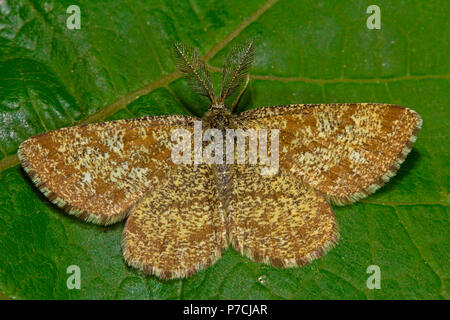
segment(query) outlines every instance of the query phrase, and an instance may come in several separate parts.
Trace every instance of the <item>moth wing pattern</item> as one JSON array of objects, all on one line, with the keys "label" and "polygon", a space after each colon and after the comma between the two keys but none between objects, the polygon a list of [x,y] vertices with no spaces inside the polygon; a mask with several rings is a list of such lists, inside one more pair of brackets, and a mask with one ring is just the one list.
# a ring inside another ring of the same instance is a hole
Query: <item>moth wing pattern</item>
[{"label": "moth wing pattern", "polygon": [[348,204],[363,198],[376,191],[395,174],[411,149],[423,121],[416,112],[407,108],[388,104],[361,103],[357,104],[305,104],[260,108],[243,112],[237,117],[243,128],[272,128],[280,130],[279,154],[280,166],[297,177],[302,181],[327,197],[332,203],[340,205]]},{"label": "moth wing pattern", "polygon": [[18,155],[24,169],[39,189],[54,203],[72,215],[93,223],[107,225],[123,220],[132,205],[150,189],[164,179],[170,167],[174,165],[171,160],[171,130],[178,128],[192,128],[195,117],[177,115],[175,116],[160,116],[82,125],[47,132],[29,138],[20,145]]},{"label": "moth wing pattern", "polygon": [[233,185],[227,208],[229,217],[229,236],[232,246],[238,251],[257,262],[262,262],[279,267],[289,267],[302,266],[323,255],[338,241],[337,223],[333,211],[325,198],[318,194],[311,188],[301,183],[297,178],[280,170],[276,175],[260,175],[260,165],[233,165],[233,176],[239,176],[231,181]]},{"label": "moth wing pattern", "polygon": [[147,274],[154,274],[165,279],[181,278],[186,277],[212,264],[219,259],[224,248],[228,245],[225,222],[225,214],[219,196],[219,192],[211,165],[202,164],[200,165],[180,165],[169,173],[168,178],[133,207],[127,220],[123,233],[122,242],[124,257],[128,264],[143,271]]}]

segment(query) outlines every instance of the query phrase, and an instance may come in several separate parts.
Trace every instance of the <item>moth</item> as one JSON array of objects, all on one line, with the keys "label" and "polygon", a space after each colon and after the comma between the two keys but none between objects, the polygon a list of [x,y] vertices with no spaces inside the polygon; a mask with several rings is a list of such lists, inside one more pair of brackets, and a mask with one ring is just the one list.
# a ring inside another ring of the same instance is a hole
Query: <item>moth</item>
[{"label": "moth", "polygon": [[[20,145],[18,155],[24,169],[38,188],[55,204],[80,219],[100,225],[109,225],[127,219],[123,232],[122,243],[124,259],[131,266],[166,279],[187,277],[217,261],[229,245],[252,260],[280,267],[302,266],[323,255],[338,242],[338,227],[331,205],[350,204],[373,193],[393,176],[411,149],[422,123],[421,117],[413,110],[395,105],[372,103],[326,104],[300,104],[257,108],[236,114],[225,100],[233,93],[242,93],[248,81],[249,70],[255,53],[254,41],[235,46],[224,62],[221,93],[216,96],[207,66],[194,48],[181,44],[174,45],[178,66],[194,89],[211,100],[209,109],[202,118],[182,115],[168,115],[81,125],[48,132],[31,137]],[[279,133],[279,167],[275,174],[262,175],[260,171],[262,163],[173,163],[171,154],[176,141],[172,139],[173,130],[182,129],[194,133],[195,121],[201,121],[203,131],[214,128],[224,133],[227,129],[258,131],[276,129]]]}]

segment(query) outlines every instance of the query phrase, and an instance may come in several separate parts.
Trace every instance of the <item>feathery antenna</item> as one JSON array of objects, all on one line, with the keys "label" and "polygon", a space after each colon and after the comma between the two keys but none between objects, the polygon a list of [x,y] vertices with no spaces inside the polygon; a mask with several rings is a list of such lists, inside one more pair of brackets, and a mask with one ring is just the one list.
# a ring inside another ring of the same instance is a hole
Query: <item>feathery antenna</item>
[{"label": "feathery antenna", "polygon": [[228,95],[229,96],[245,82],[254,58],[254,38],[251,41],[245,42],[235,46],[227,57],[224,64],[222,78],[222,86],[220,96],[217,102],[223,103]]},{"label": "feathery antenna", "polygon": [[216,102],[214,91],[209,72],[207,69],[206,64],[201,58],[197,50],[190,46],[180,43],[174,43],[175,58],[178,69],[182,72],[192,88],[198,93],[209,98],[214,105]]}]

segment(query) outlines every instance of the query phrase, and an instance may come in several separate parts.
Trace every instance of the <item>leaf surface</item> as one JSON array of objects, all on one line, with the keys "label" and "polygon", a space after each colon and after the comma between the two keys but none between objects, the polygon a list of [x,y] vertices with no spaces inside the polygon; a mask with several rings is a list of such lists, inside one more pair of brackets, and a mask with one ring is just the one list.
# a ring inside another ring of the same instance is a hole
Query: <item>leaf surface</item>
[{"label": "leaf surface", "polygon": [[[378,1],[381,11],[381,30],[368,30],[366,25],[368,1],[213,1],[116,1],[106,4],[93,1],[78,1],[81,11],[81,30],[68,30],[66,25],[68,1],[8,0],[0,2],[0,207],[0,292],[7,297],[25,299],[106,299],[223,299],[449,299],[449,155],[448,128],[450,93],[448,1]],[[124,264],[120,244],[123,223],[106,228],[84,223],[68,216],[51,204],[32,184],[20,167],[16,154],[18,145],[28,137],[46,131],[76,124],[160,114],[202,114],[208,107],[207,101],[193,94],[175,68],[171,53],[171,42],[181,41],[197,47],[215,72],[213,77],[216,85],[220,83],[219,70],[232,44],[256,36],[256,53],[249,86],[237,107],[238,111],[262,106],[295,103],[366,102],[392,103],[410,107],[421,114],[424,124],[413,150],[394,179],[375,194],[354,205],[335,208],[341,234],[340,243],[324,257],[303,268],[281,269],[254,263],[229,248],[215,265],[185,280],[163,281],[155,277],[144,276]],[[368,265],[378,265],[381,270],[381,290],[369,290],[366,285]],[[77,264],[81,270],[81,290],[68,290],[66,268]]]}]

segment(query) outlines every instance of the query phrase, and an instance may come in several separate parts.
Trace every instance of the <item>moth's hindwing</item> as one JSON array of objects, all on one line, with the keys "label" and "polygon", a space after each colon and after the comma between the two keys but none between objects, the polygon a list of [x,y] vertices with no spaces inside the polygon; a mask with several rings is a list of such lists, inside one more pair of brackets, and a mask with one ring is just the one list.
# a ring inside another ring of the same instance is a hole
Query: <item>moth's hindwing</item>
[{"label": "moth's hindwing", "polygon": [[225,216],[211,165],[202,164],[200,165],[180,165],[169,174],[168,178],[133,207],[125,227],[122,240],[124,256],[127,263],[149,274],[154,274],[166,279],[186,277],[212,264],[220,257],[223,250],[228,244],[226,235]]},{"label": "moth's hindwing", "polygon": [[336,220],[329,203],[311,188],[302,184],[297,178],[285,173],[281,170],[275,176],[267,176],[261,175],[259,166],[253,165],[234,165],[233,174],[236,178],[232,179],[232,190],[228,205],[229,223],[229,237],[234,248],[249,257],[254,261],[268,263],[277,266],[291,267],[304,265],[326,253],[338,241],[338,233]]}]

